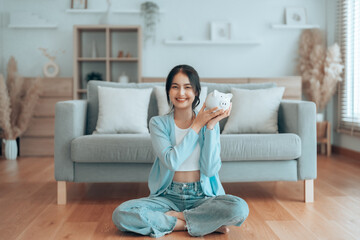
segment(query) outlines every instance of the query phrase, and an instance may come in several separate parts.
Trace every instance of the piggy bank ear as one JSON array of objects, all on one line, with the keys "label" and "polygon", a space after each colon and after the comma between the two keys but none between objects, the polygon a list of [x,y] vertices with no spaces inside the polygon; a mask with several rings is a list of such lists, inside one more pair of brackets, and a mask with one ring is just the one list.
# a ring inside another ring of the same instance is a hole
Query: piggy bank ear
[{"label": "piggy bank ear", "polygon": [[213,96],[216,97],[217,97],[219,92],[216,90],[214,90],[214,92]]},{"label": "piggy bank ear", "polygon": [[234,94],[229,93],[225,95],[227,96],[226,97],[230,99],[232,99],[233,95]]}]

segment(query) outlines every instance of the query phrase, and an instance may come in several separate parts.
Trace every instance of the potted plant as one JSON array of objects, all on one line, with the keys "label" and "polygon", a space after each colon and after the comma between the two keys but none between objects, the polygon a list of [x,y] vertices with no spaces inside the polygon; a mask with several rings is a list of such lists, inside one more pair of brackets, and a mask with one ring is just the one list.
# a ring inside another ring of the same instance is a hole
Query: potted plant
[{"label": "potted plant", "polygon": [[302,76],[302,79],[304,94],[308,100],[315,102],[317,113],[317,141],[321,146],[321,153],[325,152],[324,144],[327,144],[327,150],[328,157],[331,153],[331,125],[329,121],[324,121],[324,115],[323,111],[331,98],[337,89],[338,82],[342,81],[342,74],[344,67],[342,63],[340,48],[336,43],[327,49],[322,39],[320,30],[316,29],[311,29],[305,31],[301,34],[299,52],[300,55],[298,68]]},{"label": "potted plant", "polygon": [[27,129],[42,88],[42,83],[40,78],[25,81],[17,72],[17,68],[15,60],[12,56],[8,64],[7,72],[8,74],[6,83],[3,75],[0,74],[0,129],[2,129],[0,134],[5,144],[5,155],[8,160],[15,160],[17,157],[18,149],[17,147],[16,138],[22,135]]},{"label": "potted plant", "polygon": [[84,82],[82,87],[85,89],[87,86],[87,82],[91,80],[103,80],[102,75],[101,73],[97,72],[91,72],[87,74],[85,80],[87,81],[85,82]]},{"label": "potted plant", "polygon": [[159,8],[157,4],[153,2],[149,1],[148,1],[141,4],[141,16],[143,17],[144,21],[144,41],[146,42],[147,40],[152,38],[154,43],[156,39],[156,24],[159,20]]},{"label": "potted plant", "polygon": [[342,74],[344,67],[342,63],[340,48],[337,43],[334,44],[327,49],[326,48],[322,38],[320,30],[316,29],[303,30],[300,40],[299,53],[300,56],[298,66],[299,71],[302,77],[303,89],[305,97],[309,100],[315,102],[318,114],[321,114],[329,101],[336,91],[338,82],[342,81]]}]

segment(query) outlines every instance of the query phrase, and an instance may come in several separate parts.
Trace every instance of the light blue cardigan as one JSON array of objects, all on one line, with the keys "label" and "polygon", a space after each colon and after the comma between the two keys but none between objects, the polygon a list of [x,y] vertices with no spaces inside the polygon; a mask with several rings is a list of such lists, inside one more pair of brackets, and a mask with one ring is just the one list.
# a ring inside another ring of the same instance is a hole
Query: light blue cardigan
[{"label": "light blue cardigan", "polygon": [[217,123],[213,130],[208,129],[205,125],[198,134],[191,128],[180,144],[176,145],[175,132],[174,113],[172,112],[163,116],[155,116],[150,119],[149,127],[153,147],[156,157],[150,172],[148,184],[150,191],[150,196],[157,196],[164,192],[171,183],[176,169],[191,155],[198,141],[200,146],[200,180],[203,191],[207,196],[211,196],[224,195],[225,193],[219,178],[218,173],[221,167],[220,150],[220,134],[219,123]]}]

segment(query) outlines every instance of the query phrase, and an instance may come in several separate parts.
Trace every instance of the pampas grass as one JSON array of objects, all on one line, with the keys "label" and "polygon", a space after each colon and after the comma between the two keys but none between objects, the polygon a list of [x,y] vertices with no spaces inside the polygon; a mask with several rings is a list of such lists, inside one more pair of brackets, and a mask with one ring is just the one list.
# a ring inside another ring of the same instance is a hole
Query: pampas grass
[{"label": "pampas grass", "polygon": [[41,94],[42,84],[40,78],[26,81],[17,73],[17,69],[15,60],[12,56],[8,64],[8,76],[5,84],[4,76],[0,75],[0,127],[2,130],[2,134],[5,139],[15,139],[25,132],[31,119],[35,107],[40,94]]},{"label": "pampas grass", "polygon": [[341,76],[344,66],[342,65],[340,49],[336,43],[326,50],[320,30],[316,29],[310,29],[308,30],[304,30],[300,38],[299,55],[300,56],[298,65],[298,69],[302,76],[303,88],[304,93],[307,99],[316,103],[317,112],[321,112],[326,106],[326,105],[336,91],[337,83],[343,80]]},{"label": "pampas grass", "polygon": [[3,135],[5,139],[14,139],[13,136],[10,120],[10,116],[11,112],[9,95],[8,94],[7,89],[3,75],[0,74],[0,126],[2,129],[2,135]]}]

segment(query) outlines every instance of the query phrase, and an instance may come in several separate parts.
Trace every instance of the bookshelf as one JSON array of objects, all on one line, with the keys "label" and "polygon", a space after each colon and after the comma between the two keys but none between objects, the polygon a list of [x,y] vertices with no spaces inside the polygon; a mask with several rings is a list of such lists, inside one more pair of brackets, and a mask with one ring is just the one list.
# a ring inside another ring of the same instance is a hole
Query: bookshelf
[{"label": "bookshelf", "polygon": [[81,99],[86,97],[87,81],[87,76],[93,72],[101,74],[102,79],[96,79],[99,80],[117,82],[120,75],[124,72],[129,78],[129,82],[141,82],[141,61],[142,57],[141,46],[142,42],[140,26],[96,25],[75,25],[73,30],[74,34],[74,99]]}]

